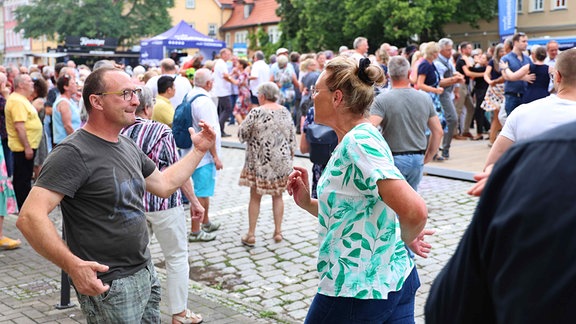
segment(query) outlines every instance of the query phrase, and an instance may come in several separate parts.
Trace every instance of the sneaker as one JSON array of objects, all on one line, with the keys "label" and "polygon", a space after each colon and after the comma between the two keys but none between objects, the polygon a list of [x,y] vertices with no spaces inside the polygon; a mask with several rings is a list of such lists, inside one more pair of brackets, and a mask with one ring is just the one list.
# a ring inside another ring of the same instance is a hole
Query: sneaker
[{"label": "sneaker", "polygon": [[19,248],[21,244],[21,242],[19,239],[13,240],[15,239],[11,239],[5,236],[4,236],[0,238],[0,250],[10,250]]},{"label": "sneaker", "polygon": [[190,233],[188,237],[188,241],[191,242],[205,242],[214,240],[217,237],[215,236],[217,235],[208,233],[202,230],[197,234]]},{"label": "sneaker", "polygon": [[206,232],[209,233],[213,232],[219,229],[220,225],[220,223],[214,222],[210,222],[206,224],[202,224],[201,229]]}]

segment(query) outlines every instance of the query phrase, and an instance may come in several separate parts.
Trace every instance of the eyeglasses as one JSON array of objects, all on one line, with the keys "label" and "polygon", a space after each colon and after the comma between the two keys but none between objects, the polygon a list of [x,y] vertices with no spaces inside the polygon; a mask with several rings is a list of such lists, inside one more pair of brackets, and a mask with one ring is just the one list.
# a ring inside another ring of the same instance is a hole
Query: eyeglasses
[{"label": "eyeglasses", "polygon": [[[313,98],[317,96],[321,90],[322,90],[324,89],[320,89],[314,86],[313,85],[310,89],[311,93],[311,98]],[[327,88],[326,89],[326,90],[331,91],[333,91]]]},{"label": "eyeglasses", "polygon": [[311,97],[313,98],[317,96],[319,92],[319,88],[318,90],[317,88],[313,86],[310,88],[311,92]]},{"label": "eyeglasses", "polygon": [[126,89],[121,91],[111,92],[104,92],[94,94],[99,96],[104,95],[108,95],[113,94],[118,95],[122,95],[124,100],[127,101],[131,101],[133,98],[134,94],[140,95],[142,93],[142,89],[141,88],[137,88],[135,89]]}]

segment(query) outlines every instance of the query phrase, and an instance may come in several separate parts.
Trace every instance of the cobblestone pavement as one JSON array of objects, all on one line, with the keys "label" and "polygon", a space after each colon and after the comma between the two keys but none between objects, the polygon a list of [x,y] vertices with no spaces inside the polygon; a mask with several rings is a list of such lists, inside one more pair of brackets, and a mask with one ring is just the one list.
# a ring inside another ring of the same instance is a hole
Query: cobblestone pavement
[{"label": "cobblestone pavement", "polygon": [[[243,165],[244,150],[226,149],[224,155],[224,168],[220,173],[210,215],[212,219],[223,223],[216,242],[190,244],[190,260],[193,267],[221,274],[214,287],[226,287],[231,295],[279,315],[290,322],[302,323],[315,293],[318,280],[315,268],[317,253],[317,219],[309,215],[294,204],[290,196],[284,195],[285,208],[283,231],[285,240],[277,245],[272,239],[273,227],[271,197],[263,197],[256,235],[257,242],[254,248],[246,248],[240,244],[240,236],[247,231],[249,188],[237,186],[238,176]],[[435,277],[452,254],[475,209],[477,199],[467,195],[466,191],[472,183],[435,177],[424,177],[419,190],[429,207],[429,220],[427,228],[437,229],[436,234],[430,240],[435,248],[428,259],[417,258],[418,269],[422,284],[417,296],[416,305],[417,322],[423,323],[423,308],[429,287]],[[307,159],[297,158],[294,164],[311,168],[311,164]]]},{"label": "cobblestone pavement", "polygon": [[[317,252],[317,220],[294,204],[290,196],[284,195],[285,208],[283,227],[284,242],[276,243],[272,240],[273,227],[271,197],[263,196],[256,234],[256,247],[250,248],[241,245],[239,237],[247,231],[249,188],[238,186],[238,177],[244,161],[244,150],[223,148],[222,158],[225,168],[219,172],[215,197],[211,198],[210,218],[222,224],[215,241],[202,243],[190,243],[189,248],[191,271],[189,308],[204,315],[206,323],[302,323],[316,290],[317,276],[315,268]],[[19,323],[49,322],[68,323],[81,322],[83,318],[78,307],[63,311],[53,309],[59,301],[58,292],[60,273],[57,268],[37,255],[27,244],[17,251],[0,251],[0,262],[3,274],[0,278],[0,323]],[[422,285],[416,296],[416,323],[424,323],[423,307],[431,283],[453,252],[474,211],[477,199],[467,195],[466,191],[472,184],[468,182],[425,176],[419,190],[429,207],[429,219],[427,228],[436,229],[436,234],[428,240],[433,243],[433,250],[428,259],[416,259]],[[152,255],[161,277],[164,278],[163,259],[159,246],[153,237],[151,245]],[[15,215],[6,218],[5,234],[21,237],[13,227]],[[294,164],[310,168],[311,164],[307,159],[297,157]],[[163,321],[168,322],[167,307],[163,304]],[[59,215],[55,212],[53,217],[57,222]]]}]

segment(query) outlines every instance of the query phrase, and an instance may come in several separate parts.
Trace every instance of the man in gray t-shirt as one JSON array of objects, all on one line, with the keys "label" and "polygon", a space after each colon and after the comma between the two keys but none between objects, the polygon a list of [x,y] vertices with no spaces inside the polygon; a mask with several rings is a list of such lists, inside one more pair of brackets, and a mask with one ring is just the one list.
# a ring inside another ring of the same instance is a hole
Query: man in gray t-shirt
[{"label": "man in gray t-shirt", "polygon": [[[370,121],[376,127],[381,126],[381,131],[393,154],[395,166],[399,169],[410,185],[416,190],[422,176],[424,164],[432,160],[438,149],[443,132],[439,119],[436,114],[432,101],[428,95],[412,88],[409,81],[410,65],[404,57],[392,57],[388,66],[392,84],[392,89],[377,96],[370,110]],[[426,134],[427,128],[432,133],[428,142]]]},{"label": "man in gray t-shirt", "polygon": [[[151,260],[142,197],[145,190],[161,197],[167,198],[187,181],[205,153],[214,143],[215,133],[209,126],[201,123],[202,131],[192,137],[195,149],[176,163],[160,172],[152,161],[129,139],[120,135],[121,129],[135,122],[135,110],[139,104],[138,89],[127,74],[118,69],[103,67],[88,75],[83,90],[83,99],[89,118],[85,126],[56,147],[47,160],[36,184],[25,202],[18,218],[17,225],[33,248],[39,253],[68,273],[76,291],[80,305],[89,323],[160,323],[160,285]],[[60,238],[48,215],[58,204],[61,204],[67,242]]]}]

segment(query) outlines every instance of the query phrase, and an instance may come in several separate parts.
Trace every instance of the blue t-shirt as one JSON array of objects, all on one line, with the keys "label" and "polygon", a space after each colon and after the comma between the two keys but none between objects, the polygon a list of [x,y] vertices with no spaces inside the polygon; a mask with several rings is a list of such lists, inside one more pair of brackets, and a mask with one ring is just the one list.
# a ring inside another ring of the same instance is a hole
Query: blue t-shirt
[{"label": "blue t-shirt", "polygon": [[438,85],[439,81],[439,76],[437,71],[433,63],[431,63],[427,60],[424,60],[419,64],[418,69],[418,75],[424,74],[426,77],[424,83],[429,86],[435,87]]},{"label": "blue t-shirt", "polygon": [[491,59],[488,64],[488,65],[492,67],[492,69],[490,73],[490,80],[494,80],[500,78],[502,74],[500,70],[496,70],[496,68],[494,64],[494,60],[492,59]]}]

